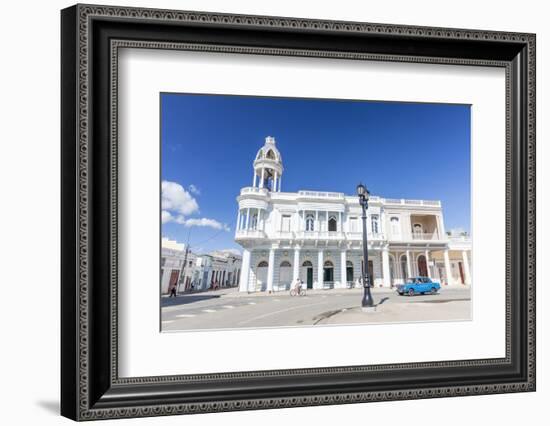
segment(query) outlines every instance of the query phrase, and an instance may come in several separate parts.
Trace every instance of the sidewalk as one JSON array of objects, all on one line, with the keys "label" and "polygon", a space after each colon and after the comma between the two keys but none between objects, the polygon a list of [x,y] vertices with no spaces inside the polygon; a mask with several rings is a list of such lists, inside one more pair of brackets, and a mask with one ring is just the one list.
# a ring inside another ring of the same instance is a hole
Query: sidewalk
[{"label": "sidewalk", "polygon": [[[178,294],[179,297],[198,295],[223,296],[227,298],[238,298],[251,297],[255,298],[285,296],[290,296],[289,294],[290,290],[282,290],[269,293],[267,291],[255,292],[240,292],[238,287],[232,287],[228,288],[221,288],[217,290],[208,289],[199,291],[187,292]],[[306,295],[310,296],[332,294],[362,294],[364,288],[360,287],[350,289],[348,288],[306,289]],[[381,287],[374,287],[370,289],[373,295],[380,294],[390,294],[396,292],[395,288]],[[443,286],[442,290],[448,289],[456,290],[461,289],[468,290],[472,287],[463,285],[452,285],[450,286]],[[162,295],[163,299],[169,297],[169,295]]]}]

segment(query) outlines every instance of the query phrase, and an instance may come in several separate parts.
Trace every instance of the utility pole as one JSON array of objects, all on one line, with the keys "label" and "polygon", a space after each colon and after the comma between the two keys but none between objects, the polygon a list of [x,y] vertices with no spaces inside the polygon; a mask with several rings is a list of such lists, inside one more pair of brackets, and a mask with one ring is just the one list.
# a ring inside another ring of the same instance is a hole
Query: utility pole
[{"label": "utility pole", "polygon": [[180,273],[180,279],[179,279],[177,292],[179,295],[180,291],[180,287],[185,278],[185,269],[187,264],[187,260],[189,251],[189,242],[191,230],[191,227],[188,232],[187,241],[185,245],[185,252],[183,264]]}]

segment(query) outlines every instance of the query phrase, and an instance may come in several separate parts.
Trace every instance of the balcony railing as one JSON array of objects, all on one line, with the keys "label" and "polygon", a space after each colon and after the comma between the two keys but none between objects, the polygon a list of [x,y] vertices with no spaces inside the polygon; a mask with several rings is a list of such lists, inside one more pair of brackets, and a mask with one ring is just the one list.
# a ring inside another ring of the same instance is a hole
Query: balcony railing
[{"label": "balcony railing", "polygon": [[437,200],[425,200],[403,199],[394,199],[388,198],[384,200],[388,204],[414,205],[431,206],[437,207],[441,206],[441,202]]},{"label": "balcony railing", "polygon": [[345,197],[343,193],[329,192],[313,191],[299,191],[298,194],[303,197],[317,198],[332,199],[344,199],[344,196]]},{"label": "balcony railing", "polygon": [[241,195],[250,194],[266,195],[268,191],[268,189],[267,188],[249,187],[245,187],[241,189],[240,193]]},{"label": "balcony railing", "polygon": [[[354,231],[350,232],[346,232],[346,238],[349,240],[362,240],[362,235],[363,237],[362,231]],[[368,232],[367,235],[367,239],[372,240],[383,240],[384,238],[384,234],[382,233],[376,233]]]},{"label": "balcony railing", "polygon": [[235,236],[236,239],[253,238],[259,239],[260,238],[265,238],[266,236],[265,232],[261,230],[249,229],[240,229],[242,230],[237,230]]},{"label": "balcony railing", "polygon": [[412,235],[412,239],[415,240],[439,240],[440,238],[437,232],[431,233],[414,233],[413,231]]}]

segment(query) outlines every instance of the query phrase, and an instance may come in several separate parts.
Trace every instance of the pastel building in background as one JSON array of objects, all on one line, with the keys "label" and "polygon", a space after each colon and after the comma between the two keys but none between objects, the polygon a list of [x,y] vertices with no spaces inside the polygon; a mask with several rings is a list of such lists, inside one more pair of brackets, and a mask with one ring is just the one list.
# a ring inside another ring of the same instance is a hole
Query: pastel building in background
[{"label": "pastel building in background", "polygon": [[[298,277],[311,289],[344,288],[360,279],[363,267],[362,252],[362,213],[357,196],[334,192],[308,191],[282,192],[283,160],[273,137],[268,137],[254,159],[252,185],[242,188],[237,198],[238,208],[235,240],[243,249],[239,291],[246,292],[287,290]],[[434,200],[395,199],[370,196],[367,220],[370,283],[377,287],[391,287],[413,276],[427,276],[439,281],[444,285],[471,285],[471,240],[467,234],[446,233],[441,202]],[[351,189],[355,188],[356,182],[350,182]]]},{"label": "pastel building in background", "polygon": [[161,268],[160,272],[161,294],[169,294],[172,287],[176,286],[178,293],[189,291],[207,290],[214,287],[231,287],[238,285],[241,266],[241,258],[240,254],[224,251],[219,251],[208,254],[197,254],[186,248],[185,244],[181,244],[166,238],[162,238],[161,247]]}]

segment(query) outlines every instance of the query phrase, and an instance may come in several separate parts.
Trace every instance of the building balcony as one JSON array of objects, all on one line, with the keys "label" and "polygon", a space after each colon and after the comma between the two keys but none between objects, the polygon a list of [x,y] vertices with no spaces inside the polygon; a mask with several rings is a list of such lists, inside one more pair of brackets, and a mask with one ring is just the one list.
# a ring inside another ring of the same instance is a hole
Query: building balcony
[{"label": "building balcony", "polygon": [[276,239],[293,240],[295,237],[295,233],[291,231],[277,231],[274,236],[275,236]]},{"label": "building balcony", "polygon": [[298,192],[299,198],[312,198],[316,199],[335,200],[344,200],[346,196],[342,193],[333,192],[311,191],[305,191],[303,190]]},{"label": "building balcony", "polygon": [[[363,236],[363,235],[362,231],[354,231],[350,232],[346,232],[346,236],[347,240],[354,241],[358,241],[362,240]],[[384,234],[382,233],[376,233],[368,232],[367,235],[367,239],[370,240],[384,240],[385,238]]]},{"label": "building balcony", "polygon": [[258,195],[263,196],[267,195],[268,191],[268,189],[267,188],[249,187],[245,187],[241,189],[240,194],[241,195]]},{"label": "building balcony", "polygon": [[385,204],[392,205],[399,205],[418,206],[437,207],[441,207],[441,202],[438,200],[426,200],[404,199],[396,199],[386,198],[384,200]]},{"label": "building balcony", "polygon": [[235,240],[252,239],[262,239],[266,238],[266,236],[265,232],[261,230],[251,229],[240,229],[242,230],[237,230],[235,234]]},{"label": "building balcony", "polygon": [[437,232],[433,232],[435,233],[412,233],[412,239],[414,240],[427,241],[440,240],[440,238]]}]

